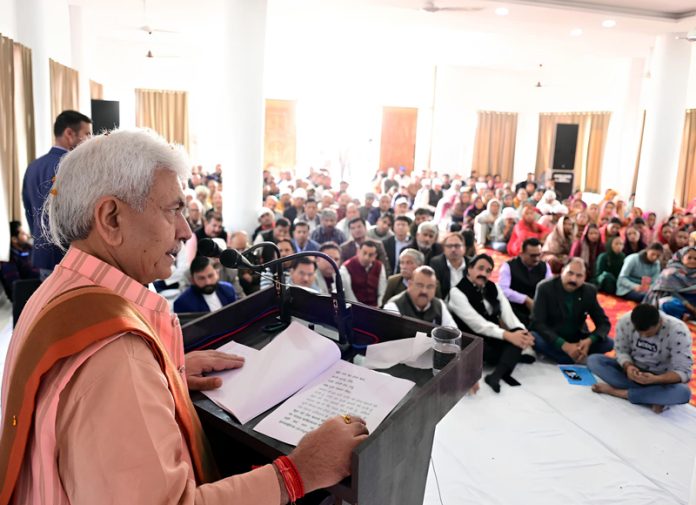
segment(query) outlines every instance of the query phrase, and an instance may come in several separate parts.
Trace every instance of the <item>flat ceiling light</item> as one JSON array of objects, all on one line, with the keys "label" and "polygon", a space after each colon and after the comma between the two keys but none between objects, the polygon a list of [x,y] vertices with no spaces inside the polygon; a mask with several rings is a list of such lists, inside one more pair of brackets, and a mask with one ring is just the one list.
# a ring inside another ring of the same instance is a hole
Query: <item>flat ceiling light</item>
[{"label": "flat ceiling light", "polygon": [[580,36],[583,34],[583,30],[579,28],[574,28],[576,29],[571,30],[570,35],[576,37]]},{"label": "flat ceiling light", "polygon": [[509,13],[509,9],[505,7],[499,7],[495,9],[495,14],[499,16],[507,16]]},{"label": "flat ceiling light", "polygon": [[611,28],[615,27],[617,23],[616,22],[615,20],[607,19],[602,22],[602,26],[605,28]]}]

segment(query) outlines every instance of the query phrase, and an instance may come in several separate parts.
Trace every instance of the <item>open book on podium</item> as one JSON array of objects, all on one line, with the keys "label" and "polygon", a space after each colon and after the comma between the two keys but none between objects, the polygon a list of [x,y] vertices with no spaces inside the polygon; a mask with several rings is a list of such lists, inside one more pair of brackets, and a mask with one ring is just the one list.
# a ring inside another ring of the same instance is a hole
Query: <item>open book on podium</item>
[{"label": "open book on podium", "polygon": [[[349,304],[354,336],[348,346],[340,346],[334,341],[335,325],[331,298],[292,287],[286,291],[281,307],[276,291],[269,288],[186,324],[183,329],[186,350],[221,348],[246,357],[245,367],[226,373],[221,390],[192,396],[222,474],[227,475],[248,471],[252,465],[264,464],[283,454],[288,454],[303,434],[325,418],[340,413],[352,412],[367,419],[371,435],[352,452],[351,477],[326,490],[338,500],[363,505],[383,504],[422,505],[435,428],[438,422],[481,377],[483,344],[479,337],[463,334],[462,352],[434,377],[431,369],[417,369],[402,365],[379,371],[368,370],[350,363],[357,354],[364,354],[367,346],[373,343],[414,337],[417,331],[429,333],[433,325],[356,303]],[[276,324],[279,317],[303,321],[281,329]],[[357,387],[363,379],[371,384],[366,388]]]}]

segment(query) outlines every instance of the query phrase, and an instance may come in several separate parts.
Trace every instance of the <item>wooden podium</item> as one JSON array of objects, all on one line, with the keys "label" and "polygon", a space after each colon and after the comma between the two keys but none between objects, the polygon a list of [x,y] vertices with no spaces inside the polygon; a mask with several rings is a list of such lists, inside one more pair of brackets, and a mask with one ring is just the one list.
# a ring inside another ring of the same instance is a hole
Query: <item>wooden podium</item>
[{"label": "wooden podium", "polygon": [[[430,371],[399,365],[383,371],[394,376],[413,380],[416,385],[371,435],[353,451],[350,477],[327,490],[337,498],[353,504],[368,505],[422,505],[436,424],[481,377],[483,344],[480,338],[464,333],[461,353],[436,376]],[[193,320],[182,327],[186,351],[215,348],[231,340],[260,349],[280,331],[271,329],[280,314],[278,297],[275,289],[266,289],[218,311]],[[202,394],[194,393],[193,399],[221,471],[225,475],[249,471],[252,465],[266,464],[281,455],[290,453],[294,447],[254,431],[255,427],[272,409],[243,425]],[[354,332],[353,345],[342,351],[342,358],[351,361],[356,354],[364,354],[366,345],[377,341],[386,341],[413,337],[417,331],[429,333],[433,325],[352,302],[349,309]],[[300,288],[289,287],[285,295],[282,313],[322,326],[335,328],[331,297],[314,294]],[[242,394],[255,394],[249,390]]]}]

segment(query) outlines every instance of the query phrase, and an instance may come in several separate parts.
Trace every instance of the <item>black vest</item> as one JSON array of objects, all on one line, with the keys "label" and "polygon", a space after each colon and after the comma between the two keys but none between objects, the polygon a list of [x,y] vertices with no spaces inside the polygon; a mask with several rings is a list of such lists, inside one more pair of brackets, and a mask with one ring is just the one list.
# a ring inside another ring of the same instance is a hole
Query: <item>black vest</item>
[{"label": "black vest", "polygon": [[[509,266],[511,275],[511,281],[510,288],[529,297],[529,298],[534,299],[537,284],[545,279],[547,270],[547,266],[545,262],[541,262],[536,266],[530,270],[522,261],[519,256],[507,262]],[[513,307],[524,307],[524,305],[510,302]]]},{"label": "black vest", "polygon": [[[497,325],[500,324],[501,307],[498,298],[498,291],[496,285],[491,281],[487,281],[482,290],[473,285],[469,280],[465,274],[464,276],[456,287],[466,296],[470,304],[474,310],[487,320]],[[452,313],[453,316],[459,328],[464,332],[475,334],[465,322]],[[484,305],[484,299],[489,303],[493,313],[489,314]]]},{"label": "black vest", "polygon": [[426,311],[421,311],[414,305],[407,291],[404,291],[394,299],[394,303],[398,307],[400,314],[440,326],[442,323],[442,302],[435,297]]}]

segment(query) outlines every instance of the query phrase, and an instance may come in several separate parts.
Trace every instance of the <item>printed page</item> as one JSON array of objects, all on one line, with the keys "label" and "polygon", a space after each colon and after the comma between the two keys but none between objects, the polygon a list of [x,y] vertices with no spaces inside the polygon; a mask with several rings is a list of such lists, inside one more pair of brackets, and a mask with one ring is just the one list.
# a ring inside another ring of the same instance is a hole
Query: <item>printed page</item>
[{"label": "printed page", "polygon": [[[239,369],[222,372],[223,384],[220,389],[203,392],[212,400],[222,408],[233,414],[241,423],[245,423],[289,397],[315,378],[340,359],[340,352],[335,343],[297,323],[291,323],[289,327],[274,338],[271,342],[258,352],[245,354],[246,360],[244,366]],[[240,348],[233,346],[227,352],[242,354],[237,352]]]},{"label": "printed page", "polygon": [[256,426],[255,430],[288,444],[297,445],[304,434],[314,429],[327,419],[336,415],[346,414],[359,416],[366,420],[368,428],[372,433],[413,386],[414,382],[370,370],[345,361],[340,360],[318,378],[283,404]]}]

